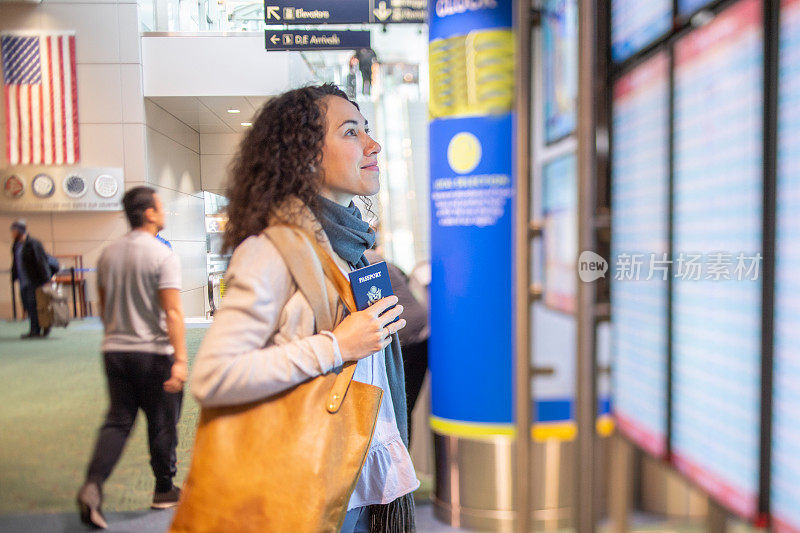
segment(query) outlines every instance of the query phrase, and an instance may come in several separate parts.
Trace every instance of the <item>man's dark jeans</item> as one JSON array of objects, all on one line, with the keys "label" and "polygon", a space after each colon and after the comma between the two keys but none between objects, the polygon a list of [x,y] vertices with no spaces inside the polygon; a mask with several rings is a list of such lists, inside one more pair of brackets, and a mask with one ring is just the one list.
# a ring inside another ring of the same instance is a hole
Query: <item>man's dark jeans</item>
[{"label": "man's dark jeans", "polygon": [[30,324],[30,334],[39,336],[40,332],[36,299],[36,288],[31,285],[25,285],[20,287],[20,290],[23,307],[29,316]]},{"label": "man's dark jeans", "polygon": [[120,457],[126,441],[134,424],[139,409],[143,410],[147,418],[151,466],[156,479],[156,491],[164,492],[170,489],[176,472],[177,425],[182,405],[183,392],[171,393],[164,391],[163,384],[171,376],[172,356],[139,352],[105,352],[104,356],[110,401],[110,405],[105,421],[100,430],[94,453],[87,472],[87,481],[96,483],[101,486],[109,476]]}]

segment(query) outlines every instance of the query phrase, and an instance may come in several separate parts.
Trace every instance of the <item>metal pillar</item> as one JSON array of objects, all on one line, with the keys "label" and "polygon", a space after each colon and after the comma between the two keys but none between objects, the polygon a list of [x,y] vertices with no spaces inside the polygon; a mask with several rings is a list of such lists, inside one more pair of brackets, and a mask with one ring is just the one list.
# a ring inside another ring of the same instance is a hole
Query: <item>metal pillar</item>
[{"label": "metal pillar", "polygon": [[515,503],[516,511],[515,532],[526,533],[531,530],[531,406],[532,392],[531,388],[530,313],[531,300],[529,295],[530,249],[531,234],[529,230],[530,216],[530,157],[531,77],[531,0],[516,0],[514,7],[514,25],[517,56],[515,78],[515,111],[516,115],[515,136],[516,142],[515,165],[516,180],[514,241],[515,245],[515,280],[516,294],[514,314],[515,322],[515,400],[516,444]]},{"label": "metal pillar", "polygon": [[[576,454],[576,482],[575,525],[577,533],[594,533],[598,508],[594,490],[595,470],[596,369],[595,352],[595,285],[578,280],[577,285],[577,319],[576,404],[577,439]],[[579,28],[578,127],[577,131],[578,149],[578,253],[587,250],[596,251],[595,212],[596,178],[595,83],[597,38],[596,23],[596,0],[579,0]]]},{"label": "metal pillar", "polygon": [[633,459],[633,446],[620,435],[614,435],[611,440],[612,450],[610,478],[609,482],[611,529],[612,533],[627,533],[628,529],[628,517],[631,506],[632,497]]}]

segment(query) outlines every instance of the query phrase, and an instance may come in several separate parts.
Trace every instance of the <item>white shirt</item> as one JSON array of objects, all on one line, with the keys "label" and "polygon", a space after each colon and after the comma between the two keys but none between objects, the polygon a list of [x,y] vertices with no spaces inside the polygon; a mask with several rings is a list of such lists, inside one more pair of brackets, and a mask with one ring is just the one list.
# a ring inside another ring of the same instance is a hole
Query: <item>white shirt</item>
[{"label": "white shirt", "polygon": [[348,510],[367,505],[386,504],[415,490],[420,486],[408,451],[402,440],[398,430],[385,365],[385,354],[381,351],[358,361],[353,380],[381,387],[384,392],[372,441],[359,478],[348,505]]},{"label": "white shirt", "polygon": [[[386,369],[384,349],[357,362],[353,380],[380,387],[384,391],[372,440],[359,478],[348,504],[348,510],[369,505],[386,504],[417,489],[420,485],[415,472],[411,458],[398,430]],[[339,256],[334,256],[334,260],[346,276],[350,268]],[[338,342],[334,349],[339,351]]]}]

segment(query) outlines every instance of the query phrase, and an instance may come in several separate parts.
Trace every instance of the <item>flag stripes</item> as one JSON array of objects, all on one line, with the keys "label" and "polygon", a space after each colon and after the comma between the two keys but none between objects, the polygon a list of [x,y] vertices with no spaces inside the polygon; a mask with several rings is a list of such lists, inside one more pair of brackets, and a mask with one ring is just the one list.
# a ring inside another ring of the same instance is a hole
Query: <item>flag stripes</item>
[{"label": "flag stripes", "polygon": [[53,34],[34,36],[27,34],[3,34],[0,38],[5,98],[7,145],[7,157],[11,165],[28,164],[61,165],[75,164],[80,160],[79,127],[78,123],[75,36],[70,34]]}]

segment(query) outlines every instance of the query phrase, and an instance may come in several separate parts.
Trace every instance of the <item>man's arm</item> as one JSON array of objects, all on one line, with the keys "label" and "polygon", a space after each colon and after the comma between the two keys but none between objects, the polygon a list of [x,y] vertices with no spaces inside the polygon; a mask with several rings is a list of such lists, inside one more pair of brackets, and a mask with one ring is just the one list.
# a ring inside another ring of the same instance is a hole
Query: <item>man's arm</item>
[{"label": "man's arm", "polygon": [[169,339],[174,351],[174,359],[170,377],[164,384],[164,389],[168,392],[180,392],[187,378],[188,370],[187,353],[185,339],[185,332],[184,315],[178,289],[159,289],[159,296],[160,304],[166,315],[166,322]]},{"label": "man's arm", "polygon": [[12,255],[11,276],[11,281],[12,285],[18,279],[17,272],[16,256],[15,252],[14,245],[12,245],[12,252],[11,250]]}]

